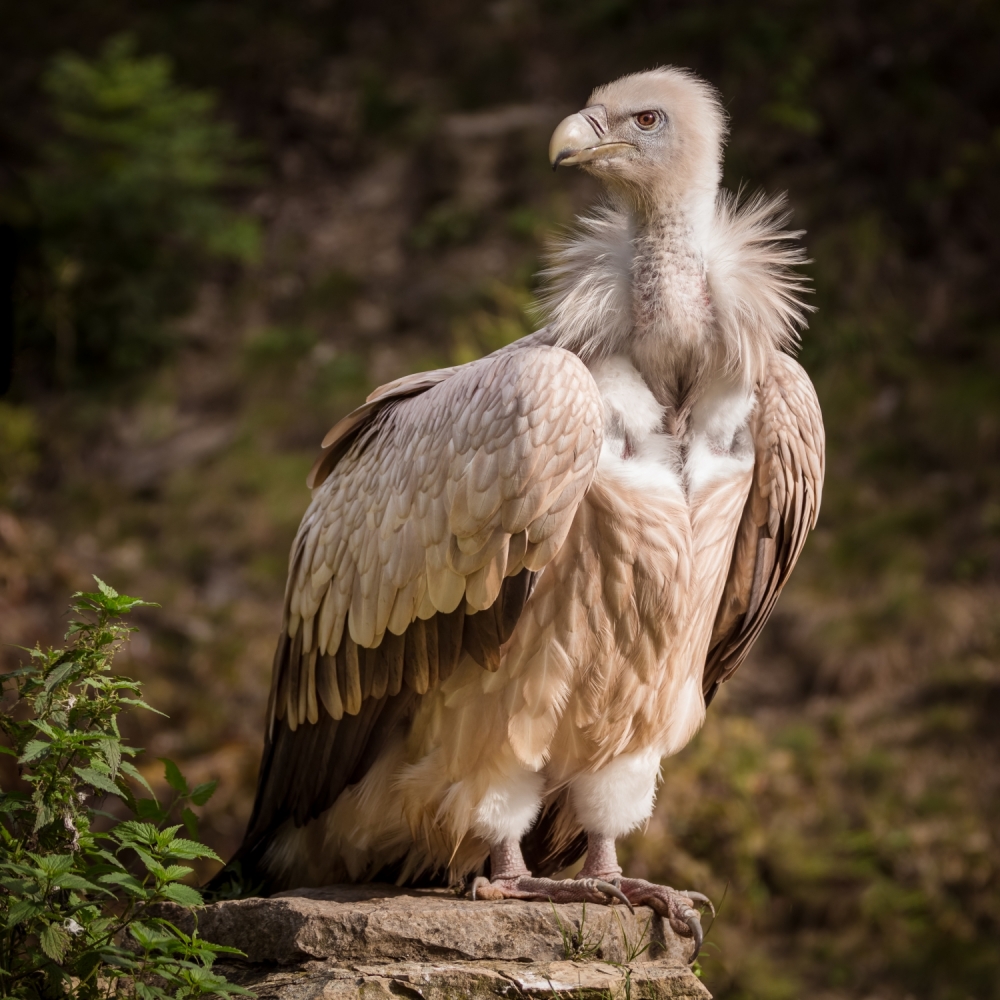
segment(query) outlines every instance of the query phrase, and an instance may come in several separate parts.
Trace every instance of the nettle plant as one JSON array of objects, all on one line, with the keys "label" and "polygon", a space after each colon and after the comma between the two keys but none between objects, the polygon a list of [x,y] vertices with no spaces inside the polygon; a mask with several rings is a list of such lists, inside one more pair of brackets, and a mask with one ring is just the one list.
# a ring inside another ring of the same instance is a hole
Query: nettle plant
[{"label": "nettle plant", "polygon": [[[119,712],[135,709],[155,711],[142,700],[138,681],[112,673],[112,662],[134,628],[121,623],[122,617],[148,602],[121,595],[98,579],[98,593],[75,593],[66,649],[32,649],[26,666],[0,677],[0,726],[8,744],[0,752],[16,758],[20,788],[0,790],[0,996],[23,998],[130,998],[162,1000],[249,993],[212,971],[219,954],[239,952],[203,941],[196,929],[187,935],[164,915],[170,909],[155,904],[174,903],[190,911],[203,903],[200,892],[183,880],[194,873],[188,862],[217,856],[197,840],[197,820],[190,806],[203,806],[215,789],[214,781],[191,788],[173,762],[163,761],[171,800],[161,803],[131,759],[141,751],[124,743],[118,725]],[[134,818],[123,819],[99,808],[109,796],[118,797]],[[182,824],[169,824],[179,814]]]}]

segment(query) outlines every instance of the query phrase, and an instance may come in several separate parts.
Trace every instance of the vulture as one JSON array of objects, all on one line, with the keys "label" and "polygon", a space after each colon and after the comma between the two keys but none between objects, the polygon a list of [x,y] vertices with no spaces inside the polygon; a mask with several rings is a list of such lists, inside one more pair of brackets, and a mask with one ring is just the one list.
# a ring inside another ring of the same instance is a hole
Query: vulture
[{"label": "vulture", "polygon": [[[309,478],[313,497],[293,543],[256,800],[244,842],[216,885],[235,872],[258,892],[349,882],[468,885],[472,898],[648,904],[700,945],[702,895],[622,875],[615,842],[650,818],[663,759],[681,750],[695,735],[718,688],[742,663],[771,613],[818,514],[824,470],[824,429],[814,387],[791,353],[807,315],[798,232],[787,231],[783,198],[739,198],[719,189],[726,120],[716,90],[688,71],[667,67],[627,76],[593,91],[585,108],[558,124],[548,149],[553,167],[578,165],[605,185],[606,200],[556,248],[548,271],[545,328],[478,361],[397,379],[331,429]],[[584,865],[572,879],[555,877],[583,857]]]}]

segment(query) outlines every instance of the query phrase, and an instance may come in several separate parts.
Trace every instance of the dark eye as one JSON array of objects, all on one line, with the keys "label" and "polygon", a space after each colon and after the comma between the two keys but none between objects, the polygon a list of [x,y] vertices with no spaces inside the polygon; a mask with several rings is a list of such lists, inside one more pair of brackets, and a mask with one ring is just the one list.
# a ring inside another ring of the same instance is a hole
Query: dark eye
[{"label": "dark eye", "polygon": [[639,128],[645,130],[649,130],[653,128],[658,124],[660,117],[658,113],[654,111],[644,111],[635,115],[634,119]]}]

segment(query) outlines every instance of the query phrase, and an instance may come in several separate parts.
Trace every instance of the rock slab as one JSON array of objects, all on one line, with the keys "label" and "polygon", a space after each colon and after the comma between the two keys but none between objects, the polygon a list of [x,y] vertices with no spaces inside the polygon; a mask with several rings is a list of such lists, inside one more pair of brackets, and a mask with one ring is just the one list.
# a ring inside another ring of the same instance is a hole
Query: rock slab
[{"label": "rock slab", "polygon": [[428,1000],[535,997],[708,999],[710,995],[687,965],[692,945],[646,907],[631,914],[625,907],[515,901],[472,901],[442,890],[402,890],[392,886],[366,885],[290,891],[270,898],[218,902],[198,912],[198,932],[209,941],[242,949],[247,959],[218,966],[229,978],[254,990],[262,1000],[346,1000],[350,998],[408,997]]}]

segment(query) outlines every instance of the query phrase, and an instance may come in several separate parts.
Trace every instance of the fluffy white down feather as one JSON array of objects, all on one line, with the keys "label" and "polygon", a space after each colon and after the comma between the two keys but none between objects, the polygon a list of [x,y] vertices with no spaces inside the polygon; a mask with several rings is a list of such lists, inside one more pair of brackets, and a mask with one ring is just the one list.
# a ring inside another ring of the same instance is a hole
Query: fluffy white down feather
[{"label": "fluffy white down feather", "polygon": [[622,754],[598,771],[578,776],[570,785],[570,799],[578,820],[587,831],[617,839],[635,829],[651,816],[660,767],[660,751],[654,747],[640,752]]}]

